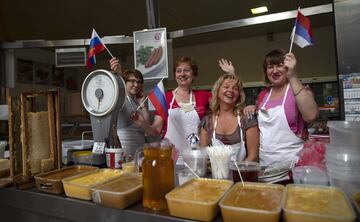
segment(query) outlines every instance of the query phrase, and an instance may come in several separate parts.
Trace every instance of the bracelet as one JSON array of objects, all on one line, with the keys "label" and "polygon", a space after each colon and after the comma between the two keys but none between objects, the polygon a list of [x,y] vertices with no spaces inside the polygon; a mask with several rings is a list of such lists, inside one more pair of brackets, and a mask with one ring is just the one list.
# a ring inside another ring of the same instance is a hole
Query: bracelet
[{"label": "bracelet", "polygon": [[295,98],[302,90],[304,90],[305,87],[303,85],[300,90],[296,93],[294,94]]}]

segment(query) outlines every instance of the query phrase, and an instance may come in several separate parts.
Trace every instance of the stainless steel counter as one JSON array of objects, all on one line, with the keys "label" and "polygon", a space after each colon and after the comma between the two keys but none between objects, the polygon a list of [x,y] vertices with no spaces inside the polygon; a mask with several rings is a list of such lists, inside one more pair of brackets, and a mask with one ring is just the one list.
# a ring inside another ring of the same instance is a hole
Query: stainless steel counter
[{"label": "stainless steel counter", "polygon": [[[159,212],[159,213],[143,208],[141,200],[138,202],[124,210],[112,208],[104,207],[89,201],[85,201],[66,197],[65,195],[56,195],[40,192],[35,189],[25,190],[21,190],[13,188],[0,188],[0,214],[1,222],[19,222],[23,221],[30,222],[42,222],[49,221],[53,222],[64,221],[105,222],[110,222],[114,221],[118,222],[123,221],[130,221],[143,222],[147,221],[156,222],[187,221],[183,219],[170,216],[168,212]],[[222,221],[220,213],[219,213],[215,221]]]}]

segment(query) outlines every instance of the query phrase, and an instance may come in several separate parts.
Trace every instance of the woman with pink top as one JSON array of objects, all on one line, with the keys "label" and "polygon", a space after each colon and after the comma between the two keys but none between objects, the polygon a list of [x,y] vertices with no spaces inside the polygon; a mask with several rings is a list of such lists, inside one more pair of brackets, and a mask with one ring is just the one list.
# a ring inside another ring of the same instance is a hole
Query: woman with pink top
[{"label": "woman with pink top", "polygon": [[301,83],[296,73],[296,59],[293,53],[286,53],[282,50],[276,49],[267,54],[263,62],[263,66],[265,81],[269,86],[260,92],[256,105],[258,112],[258,123],[260,131],[260,150],[259,155],[260,161],[260,165],[264,166],[268,166],[275,163],[284,162],[297,162],[297,155],[302,148],[305,140],[308,134],[306,124],[314,121],[318,116],[318,108],[311,90],[310,90]]}]

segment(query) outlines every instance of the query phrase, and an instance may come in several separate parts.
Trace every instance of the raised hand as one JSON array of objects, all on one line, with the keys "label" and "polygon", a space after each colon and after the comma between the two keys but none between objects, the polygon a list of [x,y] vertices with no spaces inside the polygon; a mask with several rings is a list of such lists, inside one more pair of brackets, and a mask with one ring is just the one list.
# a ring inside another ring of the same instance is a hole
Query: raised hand
[{"label": "raised hand", "polygon": [[288,70],[286,74],[287,79],[290,80],[292,78],[297,76],[296,71],[296,65],[297,61],[294,54],[292,53],[287,53],[284,57],[284,65]]},{"label": "raised hand", "polygon": [[122,73],[122,69],[121,65],[119,61],[120,60],[115,57],[114,56],[111,60],[110,58],[110,66],[111,70],[115,72],[115,73],[120,75]]},{"label": "raised hand", "polygon": [[222,58],[218,60],[219,64],[219,67],[225,72],[229,74],[235,75],[235,69],[230,60],[229,60]]}]

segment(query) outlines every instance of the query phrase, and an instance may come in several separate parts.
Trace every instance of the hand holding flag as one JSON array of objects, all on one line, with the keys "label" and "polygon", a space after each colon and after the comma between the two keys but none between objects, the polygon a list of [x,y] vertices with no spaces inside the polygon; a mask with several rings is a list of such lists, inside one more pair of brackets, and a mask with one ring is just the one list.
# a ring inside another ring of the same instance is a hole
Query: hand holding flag
[{"label": "hand holding flag", "polygon": [[113,56],[109,50],[107,48],[105,44],[104,45],[94,28],[92,31],[92,34],[90,42],[89,47],[86,64],[88,68],[89,69],[90,69],[96,64],[96,60],[95,55],[101,52],[106,49],[112,58]]},{"label": "hand holding flag", "polygon": [[300,11],[300,9],[298,9],[297,13],[297,17],[295,23],[291,36],[291,43],[289,52],[291,52],[293,43],[297,44],[299,47],[303,48],[309,45],[313,45],[314,44],[312,32],[310,19],[304,16]]},{"label": "hand holding flag", "polygon": [[150,99],[151,102],[160,116],[161,116],[164,121],[166,121],[168,116],[168,111],[166,101],[165,92],[163,84],[163,79],[164,79],[163,77],[160,81],[153,89],[145,99],[141,103],[136,111],[138,111],[140,107],[144,104],[147,99]]}]

